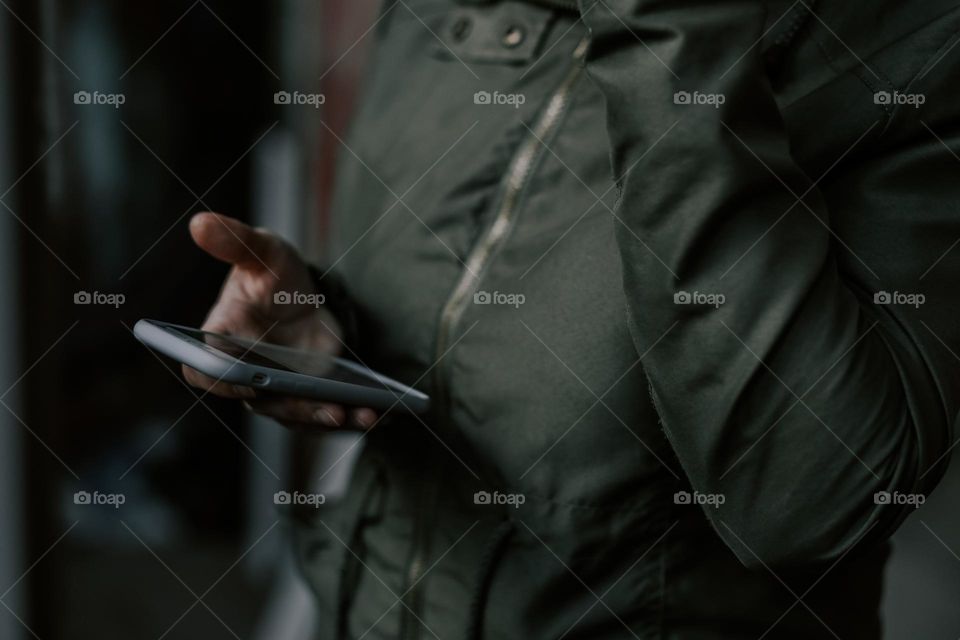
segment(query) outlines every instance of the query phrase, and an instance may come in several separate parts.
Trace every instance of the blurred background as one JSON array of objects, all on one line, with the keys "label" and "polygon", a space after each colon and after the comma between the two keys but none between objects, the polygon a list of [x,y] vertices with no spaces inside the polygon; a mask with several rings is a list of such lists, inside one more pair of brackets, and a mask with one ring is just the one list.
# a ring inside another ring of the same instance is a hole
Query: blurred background
[{"label": "blurred background", "polygon": [[[289,640],[313,638],[311,601],[289,561],[272,499],[277,489],[311,481],[309,469],[315,455],[335,455],[349,445],[349,435],[330,438],[322,446],[241,412],[237,404],[199,395],[180,382],[177,368],[151,354],[132,337],[131,327],[142,316],[199,326],[227,271],[191,244],[186,224],[192,212],[214,209],[279,231],[311,257],[320,259],[337,138],[347,126],[373,35],[377,8],[375,0],[180,1],[149,2],[38,0],[0,0],[0,296],[0,483],[0,639],[242,638]],[[960,472],[956,464],[941,488],[901,529],[888,575],[884,615],[890,639],[960,638]],[[326,479],[329,494],[346,480],[340,472]]]},{"label": "blurred background", "polygon": [[[130,329],[143,316],[199,326],[228,270],[193,247],[186,228],[191,213],[211,209],[278,230],[314,259],[319,257],[336,138],[346,125],[377,9],[374,2],[171,0],[163,2],[4,0],[0,7],[0,289],[7,303],[0,308],[0,477],[0,638],[245,638],[310,638],[311,603],[285,555],[283,523],[278,524],[272,493],[306,476],[306,444],[275,425],[243,414],[237,404],[199,395],[181,383],[177,367],[152,355],[133,338]],[[288,102],[283,95],[331,97]],[[77,504],[77,491],[91,495],[90,504]]]}]

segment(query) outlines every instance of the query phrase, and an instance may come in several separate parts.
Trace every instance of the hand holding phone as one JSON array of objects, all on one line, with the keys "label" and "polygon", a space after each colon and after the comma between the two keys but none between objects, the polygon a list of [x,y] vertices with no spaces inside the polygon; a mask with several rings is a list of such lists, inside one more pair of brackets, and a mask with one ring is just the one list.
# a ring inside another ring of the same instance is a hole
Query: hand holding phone
[{"label": "hand holding phone", "polygon": [[[264,341],[304,351],[318,351],[337,356],[342,350],[341,329],[333,316],[326,309],[309,304],[297,304],[292,293],[312,294],[316,291],[307,264],[295,249],[280,237],[265,230],[253,228],[233,218],[213,213],[199,213],[190,220],[190,234],[197,245],[212,256],[233,266],[202,327],[205,331],[236,336],[255,341]],[[183,374],[191,385],[222,397],[243,399],[253,411],[271,417],[288,426],[316,426],[330,428],[370,429],[379,421],[378,413],[369,408],[348,408],[340,404],[286,396],[258,397],[255,389],[217,380],[184,365]],[[291,294],[291,304],[275,304],[276,294]]]},{"label": "hand holding phone", "polygon": [[144,344],[216,381],[251,387],[275,397],[305,398],[356,406],[367,406],[383,410],[422,413],[429,409],[429,396],[355,362],[317,351],[306,351],[262,341],[215,333],[162,321],[143,319],[135,324],[134,333]]}]

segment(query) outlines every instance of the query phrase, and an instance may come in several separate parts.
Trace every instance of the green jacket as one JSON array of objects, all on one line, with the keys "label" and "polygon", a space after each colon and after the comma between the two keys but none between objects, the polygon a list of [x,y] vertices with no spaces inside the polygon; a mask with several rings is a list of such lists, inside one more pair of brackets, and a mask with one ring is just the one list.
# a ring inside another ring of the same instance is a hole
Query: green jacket
[{"label": "green jacket", "polygon": [[957,2],[760,2],[753,0],[600,0],[524,2],[388,1],[370,35],[377,42],[361,107],[342,146],[334,219],[335,251],[321,284],[342,293],[339,312],[352,328],[351,355],[432,395],[433,411],[423,418],[397,417],[369,432],[346,499],[301,517],[295,544],[320,607],[324,638],[659,639],[880,637],[878,609],[887,538],[940,478],[952,444],[960,394],[959,161]]}]

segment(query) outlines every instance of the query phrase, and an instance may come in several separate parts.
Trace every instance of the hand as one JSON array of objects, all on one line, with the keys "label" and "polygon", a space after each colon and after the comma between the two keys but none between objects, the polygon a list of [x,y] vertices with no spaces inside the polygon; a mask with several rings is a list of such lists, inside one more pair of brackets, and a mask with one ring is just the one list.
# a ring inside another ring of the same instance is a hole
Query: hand
[{"label": "hand", "polygon": [[[190,220],[190,233],[197,245],[215,258],[231,264],[232,268],[202,328],[209,331],[269,342],[299,349],[321,351],[335,356],[341,350],[340,327],[328,310],[310,305],[274,304],[274,294],[281,291],[307,293],[315,292],[315,287],[306,263],[294,248],[276,235],[261,229],[255,229],[233,218],[212,213],[199,213]],[[254,389],[218,381],[184,365],[183,374],[191,385],[222,397],[243,399],[250,409],[292,427],[315,426],[338,428],[368,429],[378,421],[378,415],[370,408],[347,408],[341,405],[285,396],[258,396]]]}]

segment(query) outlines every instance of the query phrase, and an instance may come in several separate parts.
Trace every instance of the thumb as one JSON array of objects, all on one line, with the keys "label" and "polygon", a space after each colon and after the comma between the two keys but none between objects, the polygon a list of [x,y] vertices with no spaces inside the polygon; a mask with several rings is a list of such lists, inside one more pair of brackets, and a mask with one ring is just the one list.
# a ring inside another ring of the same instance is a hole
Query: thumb
[{"label": "thumb", "polygon": [[276,249],[277,239],[267,233],[262,232],[234,218],[210,212],[202,212],[193,216],[189,224],[190,233],[195,243],[202,249],[214,257],[228,263],[246,267],[265,268]]}]

